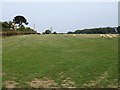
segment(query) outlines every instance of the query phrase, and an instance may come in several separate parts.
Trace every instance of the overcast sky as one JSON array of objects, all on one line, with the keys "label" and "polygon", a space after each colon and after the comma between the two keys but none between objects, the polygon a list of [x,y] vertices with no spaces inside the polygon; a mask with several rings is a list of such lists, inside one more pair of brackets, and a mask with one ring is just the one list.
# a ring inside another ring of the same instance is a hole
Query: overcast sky
[{"label": "overcast sky", "polygon": [[38,32],[42,32],[49,28],[50,27],[54,28],[53,29],[53,31],[59,32],[63,32],[74,31],[77,29],[91,28],[96,27],[106,27],[110,26],[113,27],[118,25],[118,3],[116,2],[35,2],[5,2],[3,3],[2,4],[2,21],[8,21],[13,19],[15,17],[13,16],[21,15],[25,16],[29,23],[30,28],[31,26],[32,28],[35,23],[35,28],[36,28]]}]

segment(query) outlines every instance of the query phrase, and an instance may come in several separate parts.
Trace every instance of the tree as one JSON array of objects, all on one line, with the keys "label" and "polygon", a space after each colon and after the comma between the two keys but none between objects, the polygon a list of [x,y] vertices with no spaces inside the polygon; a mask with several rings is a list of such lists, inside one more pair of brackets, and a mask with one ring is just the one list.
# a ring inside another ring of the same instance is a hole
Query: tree
[{"label": "tree", "polygon": [[2,27],[7,28],[9,28],[9,23],[5,21],[5,22],[2,23]]},{"label": "tree", "polygon": [[46,30],[45,33],[46,34],[51,34],[51,31],[50,30]]},{"label": "tree", "polygon": [[10,26],[9,22],[8,22],[4,21],[6,22],[1,22],[2,26],[2,30],[10,30]]},{"label": "tree", "polygon": [[73,33],[75,34],[79,34],[83,31],[81,30],[77,30]]},{"label": "tree", "polygon": [[70,31],[68,32],[66,33],[68,34],[73,34],[75,32]]},{"label": "tree", "polygon": [[35,31],[29,27],[26,27],[25,30],[28,31]]},{"label": "tree", "polygon": [[18,24],[19,27],[23,26],[23,23],[27,25],[28,23],[26,19],[24,18],[26,17],[20,16],[16,16],[16,18],[15,16],[13,20],[14,24]]},{"label": "tree", "polygon": [[118,34],[120,34],[120,26],[117,27]]},{"label": "tree", "polygon": [[14,26],[12,21],[7,22],[9,23],[9,29],[12,30],[10,29],[14,30],[14,27],[16,26]]},{"label": "tree", "polygon": [[58,34],[55,32],[53,32],[53,34]]}]

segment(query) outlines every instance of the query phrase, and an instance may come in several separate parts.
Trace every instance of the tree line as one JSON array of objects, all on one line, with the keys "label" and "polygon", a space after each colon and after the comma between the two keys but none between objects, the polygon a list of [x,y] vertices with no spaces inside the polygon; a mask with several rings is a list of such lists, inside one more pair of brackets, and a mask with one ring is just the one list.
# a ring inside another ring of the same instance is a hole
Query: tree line
[{"label": "tree line", "polygon": [[[8,35],[6,36],[10,35],[25,34],[36,34],[37,32],[33,29],[32,29],[29,27],[25,27],[25,25],[28,25],[27,19],[23,16],[17,16],[13,18],[13,21],[10,21],[0,22],[0,28],[3,32],[2,31],[3,35]],[[111,27],[96,28],[87,29],[79,30],[72,31],[68,31],[67,34],[120,34],[120,26],[116,27],[113,27],[115,28]],[[46,31],[41,33],[43,34],[57,34],[57,33],[56,31],[52,32],[52,31],[48,29],[49,30],[44,30]],[[63,33],[58,33],[61,34]]]},{"label": "tree line", "polygon": [[[14,30],[15,26],[14,28],[11,21],[8,22],[6,21],[4,22],[0,22],[0,27],[2,30],[3,31],[7,31],[12,30],[10,31]],[[19,31],[35,31],[29,27],[26,27],[23,25],[19,27],[16,27],[16,30]]]},{"label": "tree line", "polygon": [[120,34],[120,26],[114,28],[113,27],[109,27],[99,28],[85,29],[81,30],[75,30],[74,32],[70,31],[66,33],[69,34]]},{"label": "tree line", "polygon": [[[96,28],[87,29],[79,30],[75,30],[74,32],[72,31],[68,31],[67,34],[120,34],[120,26],[116,27],[112,28],[114,27],[110,27]],[[56,33],[58,32],[53,32],[53,33],[49,30],[47,30],[41,34],[58,34]],[[59,34],[64,34],[66,33],[57,33]]]},{"label": "tree line", "polygon": [[8,36],[17,35],[21,35],[32,34],[36,34],[37,32],[33,29],[32,29],[29,27],[24,26],[29,24],[28,23],[25,17],[21,16],[17,16],[15,17],[14,17],[13,21],[10,21],[0,22],[0,28],[2,31],[0,34],[2,34],[4,36]]}]

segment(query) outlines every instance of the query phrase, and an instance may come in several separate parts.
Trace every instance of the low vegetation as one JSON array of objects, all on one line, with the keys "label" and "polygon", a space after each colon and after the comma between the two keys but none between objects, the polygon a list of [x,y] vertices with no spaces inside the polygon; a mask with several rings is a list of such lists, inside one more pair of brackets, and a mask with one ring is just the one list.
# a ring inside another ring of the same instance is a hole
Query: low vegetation
[{"label": "low vegetation", "polygon": [[42,88],[55,87],[65,87],[69,88],[82,87],[95,87],[116,88],[118,85],[118,53],[118,37],[113,38],[109,39],[108,38],[104,38],[97,34],[96,35],[92,34],[91,35],[87,34],[79,34],[71,35],[73,34],[68,35],[60,34],[51,34],[47,35],[25,35],[19,36],[3,37],[3,42],[2,47],[3,45],[2,60],[2,67],[3,83],[2,81],[3,87],[11,88],[24,87]]},{"label": "low vegetation", "polygon": [[18,16],[14,17],[13,21],[10,21],[0,22],[0,37],[2,35],[3,36],[7,36],[20,35],[32,34],[36,34],[37,32],[33,29],[29,28],[31,27],[26,27],[24,26],[29,24],[28,23],[25,17],[23,16]]},{"label": "low vegetation", "polygon": [[108,27],[94,28],[88,29],[78,30],[73,31],[75,32],[70,31],[66,34],[116,34],[116,33],[120,34],[120,26],[116,27]]}]

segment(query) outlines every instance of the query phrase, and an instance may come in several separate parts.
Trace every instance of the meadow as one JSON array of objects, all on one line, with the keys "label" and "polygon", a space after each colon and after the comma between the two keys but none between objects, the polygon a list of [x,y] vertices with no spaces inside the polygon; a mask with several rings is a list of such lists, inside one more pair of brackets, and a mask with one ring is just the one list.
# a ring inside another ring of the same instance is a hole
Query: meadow
[{"label": "meadow", "polygon": [[96,34],[97,35],[91,34],[92,35],[86,34],[80,34],[75,36],[71,35],[66,36],[61,34],[62,35],[58,34],[53,35],[51,34],[49,35],[25,35],[19,36],[3,37],[2,40],[2,76],[3,74],[2,83],[3,87],[12,88],[17,87],[21,87],[26,88],[24,87],[43,88],[57,87],[60,88],[77,88],[75,87],[84,88],[88,87],[90,88],[95,87],[100,88],[104,87],[105,88],[116,88],[118,85],[118,38],[114,38],[110,39],[100,37],[100,35]]}]

